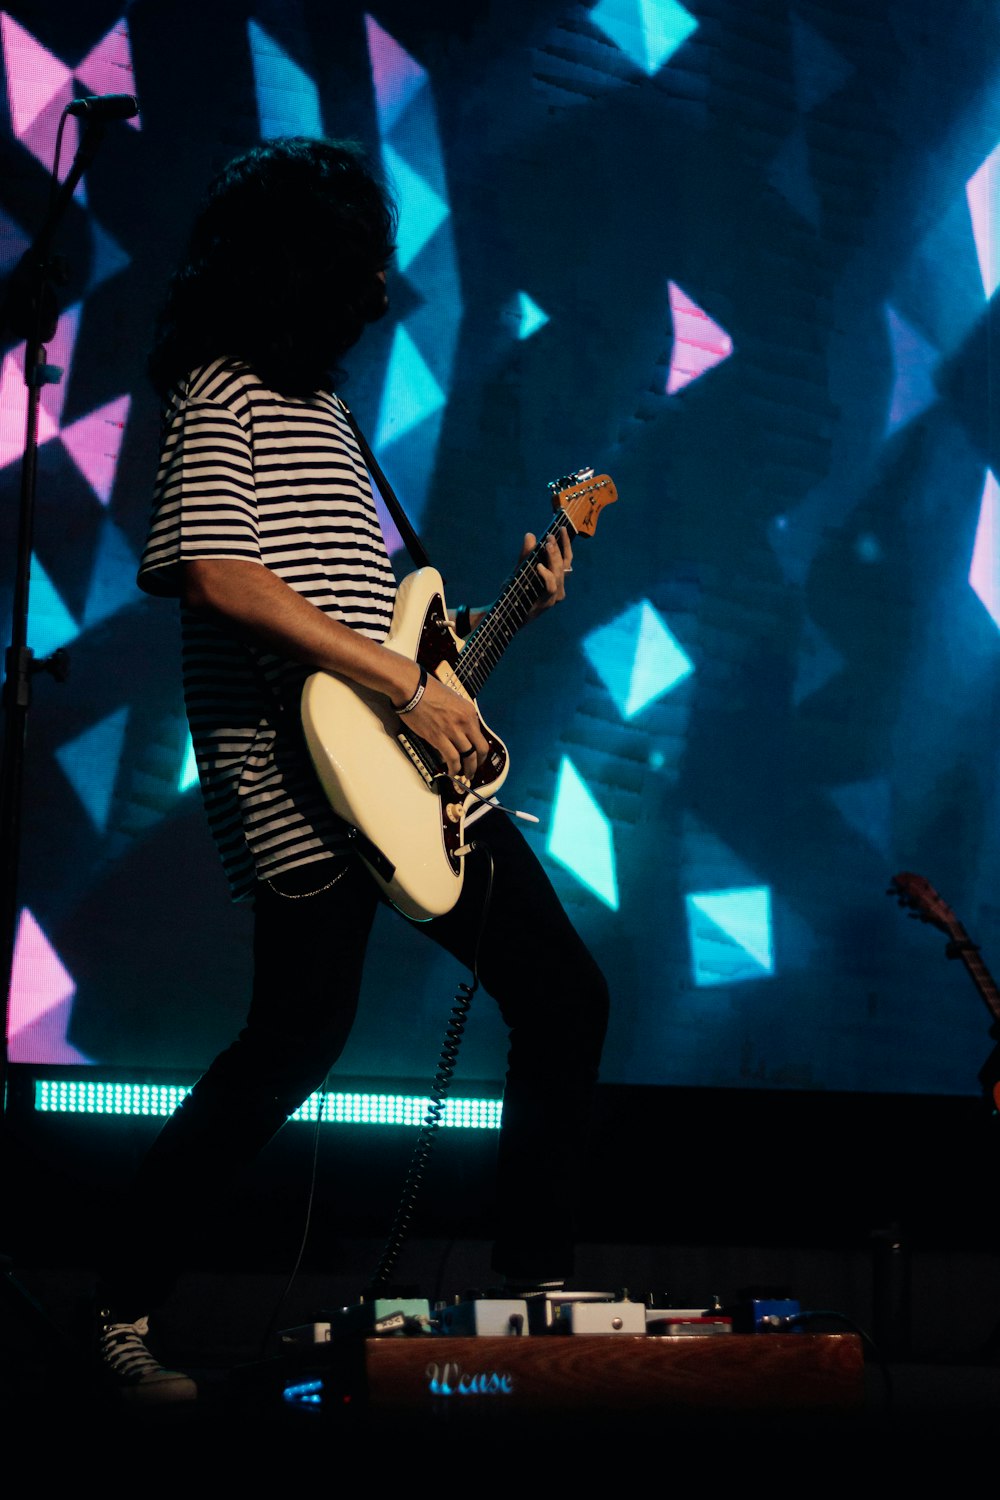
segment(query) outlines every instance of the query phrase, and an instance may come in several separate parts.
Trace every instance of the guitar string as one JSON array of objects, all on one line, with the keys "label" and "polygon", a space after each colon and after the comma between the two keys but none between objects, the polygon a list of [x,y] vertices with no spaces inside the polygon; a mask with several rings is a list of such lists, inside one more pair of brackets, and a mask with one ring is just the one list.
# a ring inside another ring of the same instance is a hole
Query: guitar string
[{"label": "guitar string", "polygon": [[473,698],[481,689],[489,673],[498,663],[504,650],[527,617],[534,604],[544,591],[544,586],[533,571],[548,539],[570,524],[567,513],[559,511],[532,551],[506,583],[498,599],[468,640],[458,658],[455,675]]},{"label": "guitar string", "polygon": [[[459,660],[464,663],[465,670],[459,672],[459,680],[466,686],[475,681],[474,697],[485,681],[489,671],[499,661],[502,651],[512,638],[543,591],[542,584],[533,570],[548,538],[561,529],[572,524],[565,509],[560,507],[536,547],[504,587],[497,602],[466,643]],[[494,647],[494,640],[499,628],[511,620],[515,621],[500,648],[494,648],[494,656],[480,679],[477,671],[483,657]],[[529,575],[531,586],[515,611],[513,604],[515,595]],[[604,488],[604,479],[591,483],[590,490]],[[484,631],[482,643],[477,639],[480,631]]]},{"label": "guitar string", "polygon": [[[498,663],[505,648],[527,616],[536,598],[540,597],[544,587],[532,570],[549,536],[570,523],[565,511],[559,510],[534,549],[505,584],[497,601],[467,640],[457,660],[454,671],[461,685],[475,698],[494,666]],[[435,751],[415,735],[409,735],[409,742],[430,773],[440,776],[440,764]],[[504,643],[497,645],[495,639],[499,627],[494,623],[499,619],[504,625],[514,618],[515,622]],[[523,593],[515,610],[513,601],[518,589]],[[530,574],[534,592],[523,586]]]}]

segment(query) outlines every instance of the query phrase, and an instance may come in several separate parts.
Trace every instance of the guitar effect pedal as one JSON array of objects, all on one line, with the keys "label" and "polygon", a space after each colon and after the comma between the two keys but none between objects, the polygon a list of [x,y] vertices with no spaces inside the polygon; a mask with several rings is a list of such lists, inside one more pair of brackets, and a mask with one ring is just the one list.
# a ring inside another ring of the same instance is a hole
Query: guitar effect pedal
[{"label": "guitar effect pedal", "polygon": [[492,1336],[496,1337],[521,1336],[528,1334],[528,1305],[523,1299],[497,1297],[463,1300],[451,1305],[440,1305],[437,1310],[438,1331],[445,1336]]}]

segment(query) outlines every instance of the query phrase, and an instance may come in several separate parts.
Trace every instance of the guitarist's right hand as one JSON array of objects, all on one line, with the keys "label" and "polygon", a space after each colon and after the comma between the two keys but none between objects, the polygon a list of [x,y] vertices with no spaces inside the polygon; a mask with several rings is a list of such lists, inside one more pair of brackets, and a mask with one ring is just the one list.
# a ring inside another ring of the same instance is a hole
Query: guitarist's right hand
[{"label": "guitarist's right hand", "polygon": [[428,674],[426,687],[416,707],[400,719],[401,723],[426,742],[438,753],[450,777],[465,775],[471,779],[488,754],[489,746],[483,734],[478,712],[472,700],[442,684],[436,677]]},{"label": "guitarist's right hand", "polygon": [[[281,654],[323,670],[339,673],[362,686],[388,694],[392,703],[406,702],[417,688],[417,663],[371,640],[323,612],[268,569],[257,563],[238,559],[204,559],[183,563],[180,584],[182,601],[191,609],[221,615],[235,631]],[[400,719],[436,751],[450,776],[473,776],[489,751],[474,702],[429,675],[426,688],[414,710]]]}]

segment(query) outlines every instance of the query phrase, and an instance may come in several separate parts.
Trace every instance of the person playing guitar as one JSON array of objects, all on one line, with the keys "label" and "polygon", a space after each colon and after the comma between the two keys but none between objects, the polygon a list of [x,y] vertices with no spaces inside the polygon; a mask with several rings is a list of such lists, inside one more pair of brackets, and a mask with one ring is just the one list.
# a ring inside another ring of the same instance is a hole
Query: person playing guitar
[{"label": "person playing guitar", "polygon": [[[340,359],[388,308],[387,279],[396,221],[394,204],[359,145],[350,142],[285,137],[254,147],[223,169],[195,221],[187,256],[168,293],[150,371],[165,406],[161,458],[139,584],[148,594],[180,600],[185,692],[205,808],[234,897],[252,910],[254,969],[247,1023],[165,1124],[114,1215],[98,1286],[98,1344],[107,1376],[125,1396],[152,1401],[193,1398],[198,1388],[187,1374],[163,1368],[146,1342],[149,1312],[169,1294],[200,1220],[301,1103],[324,1084],[352,1029],[372,921],[384,895],[324,791],[303,736],[299,707],[307,679],[328,674],[377,702],[383,720],[437,759],[433,772],[452,781],[459,828],[473,821],[460,799],[492,752],[472,695],[389,643],[397,592],[363,456],[335,383]],[[498,1004],[510,1038],[497,1166],[493,1271],[510,1287],[558,1285],[572,1273],[575,1219],[586,1134],[607,1022],[608,994],[604,976],[571,924],[542,866],[505,812],[487,805],[474,825],[476,851],[452,904],[417,929],[472,970]],[[562,600],[573,560],[571,525],[558,525],[539,545],[530,533],[521,552],[531,596],[524,617],[534,619]],[[489,613],[455,609],[446,622],[458,645]]]}]

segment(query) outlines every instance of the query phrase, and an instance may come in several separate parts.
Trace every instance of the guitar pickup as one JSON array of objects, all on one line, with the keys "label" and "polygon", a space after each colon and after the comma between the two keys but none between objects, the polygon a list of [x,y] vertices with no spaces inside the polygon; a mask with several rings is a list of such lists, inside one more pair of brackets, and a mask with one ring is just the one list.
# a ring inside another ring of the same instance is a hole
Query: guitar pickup
[{"label": "guitar pickup", "polygon": [[435,782],[442,774],[441,766],[433,758],[430,749],[420,741],[411,740],[405,733],[400,732],[396,736],[398,742],[429,788],[433,788]]}]

